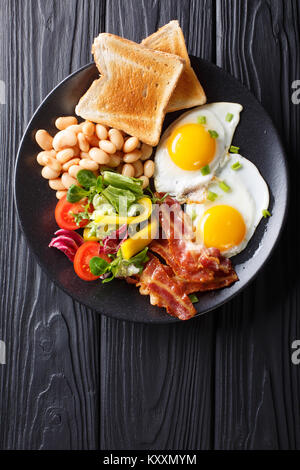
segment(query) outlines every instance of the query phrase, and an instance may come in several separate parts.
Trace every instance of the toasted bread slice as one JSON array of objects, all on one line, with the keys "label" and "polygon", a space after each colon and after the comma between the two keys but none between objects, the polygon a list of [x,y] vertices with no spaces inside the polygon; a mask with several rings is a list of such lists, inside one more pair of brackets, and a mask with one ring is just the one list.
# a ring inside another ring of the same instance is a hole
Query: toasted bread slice
[{"label": "toasted bread slice", "polygon": [[186,65],[176,88],[171,98],[167,108],[167,112],[174,111],[204,104],[206,101],[206,95],[196,75],[191,66],[190,61],[186,47],[183,33],[177,20],[173,20],[161,28],[156,32],[143,40],[141,44],[147,47],[164,52],[175,54],[185,59]]},{"label": "toasted bread slice", "polygon": [[95,39],[92,50],[96,64],[102,76],[93,82],[91,86],[76,106],[76,113],[83,118],[122,130],[129,134],[137,137],[142,141],[153,146],[157,145],[160,137],[162,125],[168,103],[185,65],[184,60],[178,56],[152,50],[134,42],[106,33],[102,33]]}]

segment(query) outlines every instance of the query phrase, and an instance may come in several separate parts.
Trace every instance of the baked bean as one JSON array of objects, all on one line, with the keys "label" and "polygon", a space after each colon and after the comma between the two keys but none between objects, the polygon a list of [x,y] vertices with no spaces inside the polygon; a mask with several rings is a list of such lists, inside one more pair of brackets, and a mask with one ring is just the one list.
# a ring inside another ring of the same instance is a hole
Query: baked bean
[{"label": "baked bean", "polygon": [[121,156],[117,154],[114,154],[109,156],[109,163],[108,161],[107,166],[114,168],[118,167],[120,165],[121,161]]},{"label": "baked bean", "polygon": [[44,160],[45,164],[46,165],[53,170],[56,171],[60,172],[61,170],[61,163],[54,158],[50,156],[44,156]]},{"label": "baked bean", "polygon": [[90,159],[85,158],[85,159],[80,160],[79,164],[81,167],[82,168],[93,171],[96,171],[99,167],[98,163]]},{"label": "baked bean", "polygon": [[82,159],[85,158],[89,158],[89,152],[80,152],[80,156]]},{"label": "baked bean", "polygon": [[80,160],[80,158],[74,158],[70,160],[63,164],[62,168],[64,171],[68,171],[68,170],[72,165],[76,165],[79,164]]},{"label": "baked bean", "polygon": [[133,151],[125,154],[124,153],[123,160],[126,163],[132,163],[140,159],[141,155],[141,151],[137,149]]},{"label": "baked bean", "polygon": [[74,116],[64,116],[56,119],[55,124],[55,125],[59,130],[63,130],[72,125],[77,125],[78,123],[77,118]]},{"label": "baked bean", "polygon": [[123,165],[122,173],[123,175],[129,177],[134,177],[135,171],[133,164],[127,163]]},{"label": "baked bean", "polygon": [[153,150],[153,146],[152,148],[150,145],[143,143],[141,147],[142,154],[141,159],[143,161],[144,161],[150,158],[152,154]]},{"label": "baked bean", "polygon": [[61,178],[62,182],[66,189],[69,189],[70,186],[74,184],[76,185],[77,184],[77,180],[71,176],[66,172],[67,173],[63,173]]},{"label": "baked bean", "polygon": [[65,188],[61,180],[61,178],[56,178],[58,179],[53,179],[49,180],[49,186],[54,190],[58,191],[65,190]]},{"label": "baked bean", "polygon": [[143,183],[142,188],[143,189],[145,189],[149,184],[149,178],[147,176],[143,175],[139,177],[140,181],[141,179]]},{"label": "baked bean", "polygon": [[57,151],[67,148],[75,146],[77,143],[77,138],[76,134],[68,129],[67,129],[60,131],[54,136],[53,141],[53,148]]},{"label": "baked bean", "polygon": [[111,142],[115,145],[117,150],[121,150],[124,144],[124,139],[120,131],[116,129],[113,128],[108,131],[108,135]]},{"label": "baked bean", "polygon": [[44,150],[51,150],[53,146],[53,138],[46,130],[42,129],[41,129],[36,132],[35,137],[37,144]]},{"label": "baked bean", "polygon": [[63,197],[67,194],[67,191],[65,190],[60,190],[56,192],[56,197],[57,199],[61,199]]},{"label": "baked bean", "polygon": [[155,169],[154,162],[151,160],[147,160],[144,164],[144,175],[148,177],[149,178],[153,176],[154,172],[154,167]]},{"label": "baked bean", "polygon": [[65,163],[75,156],[74,154],[74,150],[71,148],[67,148],[63,150],[62,150],[57,153],[56,158],[59,162],[63,164]]},{"label": "baked bean", "polygon": [[72,148],[74,152],[74,157],[77,156],[79,156],[81,151],[78,145],[74,146]]},{"label": "baked bean", "polygon": [[44,178],[47,179],[55,179],[59,177],[60,173],[60,171],[56,171],[51,168],[47,166],[44,166],[41,173]]},{"label": "baked bean", "polygon": [[104,151],[109,154],[115,154],[117,149],[116,150],[116,146],[113,143],[108,140],[100,140],[99,143],[99,147]]},{"label": "baked bean", "polygon": [[68,170],[69,175],[73,177],[74,179],[75,177],[76,179],[78,171],[82,168],[78,165],[72,165]]},{"label": "baked bean", "polygon": [[108,136],[108,132],[106,127],[100,124],[96,124],[96,133],[97,137],[101,140],[106,140]]},{"label": "baked bean", "polygon": [[86,138],[84,134],[81,132],[80,132],[77,137],[78,138],[78,142],[80,150],[84,152],[88,152],[90,147],[89,143]]},{"label": "baked bean", "polygon": [[91,147],[99,147],[99,140],[97,136],[93,134],[92,136],[85,136],[89,143]]},{"label": "baked bean", "polygon": [[135,171],[135,175],[133,176],[137,177],[141,177],[139,176],[143,175],[143,165],[141,161],[140,160],[136,160],[138,161],[132,163],[133,166]]},{"label": "baked bean", "polygon": [[109,160],[110,160],[110,156],[105,152],[99,148],[95,147],[94,147],[90,149],[89,154],[90,158],[99,164],[104,164],[104,165],[108,164]]},{"label": "baked bean", "polygon": [[73,132],[77,135],[80,132],[82,132],[82,124],[83,123],[79,124],[70,125],[67,129]]},{"label": "baked bean", "polygon": [[49,150],[47,151],[43,151],[38,153],[37,158],[38,163],[43,166],[47,165],[46,164],[45,159],[45,157],[50,157],[48,156],[55,158],[56,156],[56,152],[53,150]]},{"label": "baked bean", "polygon": [[136,137],[129,137],[125,142],[123,146],[123,150],[125,153],[129,153],[136,149],[139,144],[139,139]]},{"label": "baked bean", "polygon": [[82,126],[82,131],[86,136],[90,136],[91,137],[95,132],[95,124],[89,121],[85,121]]}]

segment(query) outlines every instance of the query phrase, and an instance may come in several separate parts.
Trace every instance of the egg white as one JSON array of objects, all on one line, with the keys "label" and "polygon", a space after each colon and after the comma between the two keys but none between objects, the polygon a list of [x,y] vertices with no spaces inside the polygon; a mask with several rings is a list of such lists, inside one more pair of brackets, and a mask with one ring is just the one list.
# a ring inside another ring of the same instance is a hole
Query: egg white
[{"label": "egg white", "polygon": [[[186,204],[185,209],[187,213],[191,217],[193,225],[196,228],[206,210],[213,206],[220,205],[228,205],[238,210],[244,219],[246,227],[246,234],[242,242],[238,245],[222,253],[225,257],[231,257],[241,252],[247,245],[254,233],[256,228],[263,216],[263,210],[267,209],[269,205],[269,191],[266,183],[254,164],[239,154],[231,155],[229,162],[228,160],[224,167],[219,169],[216,176],[218,180],[211,183],[208,189],[218,195],[214,202],[207,199],[204,203]],[[224,192],[219,186],[219,180],[224,181],[230,188],[230,192]],[[242,165],[240,169],[234,171],[231,167],[236,161]],[[197,233],[198,242],[202,242],[198,231]]]},{"label": "egg white", "polygon": [[[162,137],[155,154],[155,166],[154,181],[155,187],[158,192],[166,192],[180,200],[183,200],[185,195],[191,192],[199,190],[209,184],[218,168],[224,164],[228,150],[231,144],[235,130],[240,118],[240,113],[243,109],[241,105],[236,103],[231,103],[222,102],[208,104],[194,109],[183,114],[167,128]],[[198,116],[206,116],[206,122],[203,126],[208,130],[215,130],[218,134],[216,141],[216,151],[214,160],[210,164],[210,174],[203,176],[200,170],[187,171],[182,169],[175,164],[168,153],[167,145],[167,141],[173,131],[177,128],[189,123],[197,123]],[[233,115],[231,121],[225,120],[228,113]]]}]

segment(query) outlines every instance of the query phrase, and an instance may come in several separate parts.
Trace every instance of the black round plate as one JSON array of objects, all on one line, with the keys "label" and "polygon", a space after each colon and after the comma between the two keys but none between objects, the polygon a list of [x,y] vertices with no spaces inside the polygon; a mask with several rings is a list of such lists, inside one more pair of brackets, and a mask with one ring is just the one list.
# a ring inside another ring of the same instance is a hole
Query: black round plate
[{"label": "black round plate", "polygon": [[[55,131],[54,122],[59,115],[74,115],[74,109],[79,99],[99,73],[94,64],[89,64],[68,77],[51,92],[36,111],[26,130],[20,145],[17,159],[15,175],[15,198],[20,224],[30,246],[40,264],[56,284],[75,299],[98,312],[119,319],[150,323],[165,323],[177,321],[172,317],[167,315],[163,309],[150,305],[148,296],[140,295],[138,289],[122,280],[117,280],[104,285],[99,282],[84,282],[75,275],[73,266],[63,254],[57,250],[48,248],[49,241],[57,228],[54,217],[54,209],[57,201],[54,193],[41,176],[41,169],[35,160],[39,149],[33,138],[37,129],[44,128],[54,135]],[[272,217],[261,222],[249,244],[244,251],[232,259],[240,280],[228,288],[199,295],[200,300],[195,306],[199,315],[219,306],[230,299],[244,288],[258,272],[269,257],[280,234],[287,210],[288,180],[284,151],[278,135],[269,117],[262,107],[249,91],[234,78],[212,63],[192,57],[192,64],[206,92],[208,102],[229,101],[240,103],[244,108],[239,126],[236,131],[233,144],[240,146],[242,155],[254,162],[267,182],[270,190],[271,201],[270,206]],[[168,115],[165,120],[164,128],[182,113],[178,112]]]}]

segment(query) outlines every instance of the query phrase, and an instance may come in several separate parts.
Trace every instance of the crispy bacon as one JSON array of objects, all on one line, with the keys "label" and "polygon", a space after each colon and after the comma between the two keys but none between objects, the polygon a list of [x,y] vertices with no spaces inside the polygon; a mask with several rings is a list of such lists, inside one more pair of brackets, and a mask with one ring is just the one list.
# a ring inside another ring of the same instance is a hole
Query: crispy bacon
[{"label": "crispy bacon", "polygon": [[149,255],[150,259],[147,263],[142,273],[138,276],[127,278],[127,282],[136,284],[140,289],[140,294],[149,295],[151,304],[166,308],[169,314],[183,320],[189,319],[195,315],[196,311],[187,294],[195,292],[203,292],[228,286],[238,279],[229,259],[224,258],[218,249],[214,248],[208,249],[194,242],[194,234],[191,220],[182,210],[180,204],[168,196],[158,210],[163,233],[163,237],[158,240],[153,240],[149,247],[152,253],[158,254],[167,264],[162,264],[158,258],[152,254]]},{"label": "crispy bacon", "polygon": [[150,295],[150,301],[152,305],[156,305],[160,307],[165,307],[167,311],[170,315],[175,316],[182,320],[186,320],[191,318],[195,315],[196,311],[186,292],[183,284],[172,275],[172,271],[168,266],[164,266],[155,255],[150,255],[150,259],[147,264],[141,275],[137,286],[140,287],[140,293],[143,295]]}]

